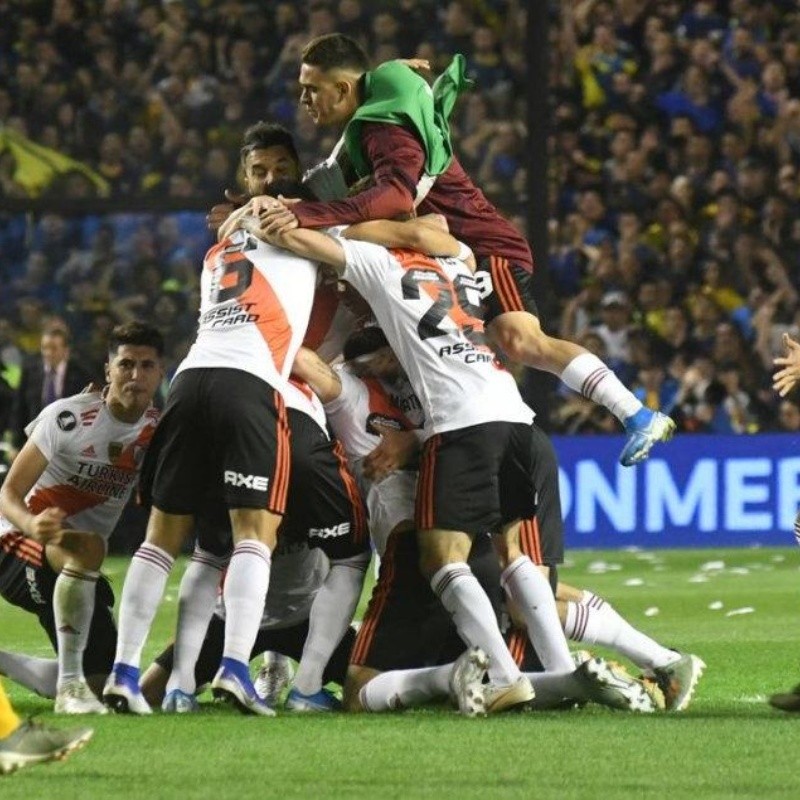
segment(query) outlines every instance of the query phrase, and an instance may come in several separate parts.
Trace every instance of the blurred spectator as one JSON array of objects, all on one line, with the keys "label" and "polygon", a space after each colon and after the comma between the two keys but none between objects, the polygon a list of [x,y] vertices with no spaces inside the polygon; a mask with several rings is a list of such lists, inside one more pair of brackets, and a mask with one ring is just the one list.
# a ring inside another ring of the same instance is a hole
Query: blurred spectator
[{"label": "blurred spectator", "polygon": [[50,327],[41,334],[39,355],[28,357],[23,365],[10,422],[11,442],[16,449],[20,448],[25,440],[24,428],[45,407],[56,400],[78,393],[92,378],[82,365],[70,355],[69,334],[65,328]]}]

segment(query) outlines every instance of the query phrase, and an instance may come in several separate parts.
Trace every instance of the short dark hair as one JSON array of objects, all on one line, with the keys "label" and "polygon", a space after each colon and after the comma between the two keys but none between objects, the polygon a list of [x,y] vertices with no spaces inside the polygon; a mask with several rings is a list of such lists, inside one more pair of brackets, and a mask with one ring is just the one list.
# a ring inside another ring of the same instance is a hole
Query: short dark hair
[{"label": "short dark hair", "polygon": [[339,33],[332,33],[316,37],[306,44],[302,52],[302,63],[317,67],[324,71],[336,68],[348,68],[360,73],[368,71],[370,67],[369,59],[365,51],[354,39]]},{"label": "short dark hair", "polygon": [[115,326],[109,335],[108,346],[109,354],[113,356],[121,345],[147,346],[155,349],[159,357],[163,357],[165,348],[163,337],[159,330],[150,324],[138,321],[133,321]]},{"label": "short dark hair", "polygon": [[284,146],[298,165],[300,161],[292,135],[286,128],[278,124],[260,121],[248,127],[243,136],[243,145],[239,151],[243,162],[248,153],[254,150],[264,149],[275,146]]},{"label": "short dark hair", "polygon": [[380,327],[373,325],[369,325],[351,334],[345,342],[343,348],[343,357],[346,362],[362,356],[369,355],[384,347],[389,346],[386,336]]},{"label": "short dark hair", "polygon": [[280,178],[268,184],[264,187],[264,191],[271,196],[275,197],[282,195],[285,197],[298,198],[309,201],[315,201],[319,199],[306,184],[298,181],[285,178]]}]

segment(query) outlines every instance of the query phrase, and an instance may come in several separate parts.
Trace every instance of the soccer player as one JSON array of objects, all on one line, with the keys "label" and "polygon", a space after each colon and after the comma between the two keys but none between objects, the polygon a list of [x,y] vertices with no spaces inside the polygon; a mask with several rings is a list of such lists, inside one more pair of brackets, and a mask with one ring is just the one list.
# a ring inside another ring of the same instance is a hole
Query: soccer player
[{"label": "soccer player", "polygon": [[92,738],[93,730],[89,728],[61,730],[30,721],[21,721],[14,711],[1,683],[0,685],[0,775],[5,775],[24,767],[56,760],[63,760],[70,754],[85,745]]},{"label": "soccer player", "polygon": [[[531,430],[533,414],[521,400],[512,376],[499,366],[494,352],[486,345],[474,278],[458,256],[465,258],[464,246],[445,233],[425,226],[426,249],[449,257],[434,259],[412,250],[389,250],[377,245],[351,239],[335,239],[303,228],[274,233],[272,224],[253,220],[247,228],[305,256],[328,263],[367,300],[410,380],[425,412],[424,444],[417,495],[416,523],[421,551],[421,566],[434,591],[451,614],[464,641],[488,653],[494,695],[488,706],[498,709],[532,700],[532,688],[510,656],[498,628],[491,603],[465,563],[473,537],[490,530],[504,569],[502,580],[507,592],[517,603],[532,630],[543,607],[550,609],[563,644],[551,591],[529,560],[519,552],[519,521],[535,513],[537,455]],[[363,223],[351,235],[395,239],[404,223]]]},{"label": "soccer player", "polygon": [[[346,708],[351,711],[386,711],[409,707],[450,696],[464,714],[474,716],[486,712],[486,695],[481,681],[486,667],[485,655],[475,648],[465,651],[450,619],[418,569],[419,550],[414,532],[414,497],[417,477],[414,463],[371,481],[358,466],[374,451],[378,439],[377,424],[384,437],[389,430],[419,430],[423,425],[422,408],[381,330],[373,325],[353,334],[345,345],[345,364],[334,369],[314,362],[315,355],[302,349],[297,358],[324,403],[331,427],[344,446],[355,472],[361,475],[370,514],[371,534],[381,561],[381,570],[352,655],[345,692]],[[526,673],[536,691],[533,708],[549,708],[562,705],[566,697],[575,702],[593,700],[614,708],[653,711],[653,703],[642,683],[599,659],[588,659],[576,669],[558,673]],[[474,540],[468,562],[497,609],[501,613],[500,571],[486,536]],[[523,651],[528,669],[539,663],[529,647]],[[509,641],[516,642],[518,634],[511,632]]]},{"label": "soccer player", "polygon": [[319,228],[381,218],[392,219],[412,211],[444,214],[454,236],[471,247],[479,261],[481,299],[486,311],[486,324],[493,341],[512,360],[553,373],[574,390],[607,407],[623,424],[629,436],[619,460],[626,466],[645,459],[654,443],[671,438],[676,426],[666,415],[646,409],[601,360],[575,343],[544,334],[530,290],[533,261],[527,242],[471,181],[452,152],[446,118],[463,81],[458,60],[442,78],[442,104],[437,104],[427,83],[403,63],[389,62],[370,72],[367,56],[359,45],[347,36],[335,33],[318,37],[305,45],[300,73],[301,101],[318,126],[345,126],[344,134],[325,165],[312,179],[323,176],[326,186],[338,184],[341,189],[372,173],[376,185],[355,197],[327,202],[305,202],[273,208],[270,213],[283,224]]},{"label": "soccer player", "polygon": [[152,504],[146,540],[133,556],[124,584],[120,608],[120,629],[114,667],[104,690],[104,701],[118,710],[146,714],[151,711],[139,688],[139,666],[142,649],[176,556],[193,529],[195,517],[207,511],[210,503],[223,506],[229,515],[234,545],[223,590],[227,619],[223,660],[212,687],[218,696],[228,698],[245,711],[270,717],[275,712],[256,695],[249,673],[249,658],[261,618],[269,582],[271,553],[286,506],[291,467],[290,432],[284,399],[291,367],[307,327],[317,276],[317,264],[287,255],[238,228],[207,252],[202,269],[200,318],[197,337],[174,377],[146,469],[151,476]]},{"label": "soccer player", "polygon": [[[116,633],[106,588],[98,592],[99,571],[106,554],[107,542],[134,488],[143,458],[155,430],[159,412],[151,403],[163,376],[163,338],[151,325],[134,322],[115,327],[110,335],[106,373],[107,387],[100,393],[85,393],[58,400],[43,410],[27,429],[29,438],[15,460],[0,491],[0,593],[9,602],[37,615],[58,653],[59,669],[55,709],[57,713],[77,714],[106,712],[87,684],[86,675],[100,675],[108,671]],[[96,645],[89,652],[85,647],[91,631]]]},{"label": "soccer player", "polygon": [[[265,651],[272,651],[300,661],[309,635],[310,617],[315,600],[325,583],[330,568],[328,559],[319,548],[310,548],[305,536],[293,539],[282,530],[273,557],[273,567],[266,604],[252,652],[253,657]],[[218,668],[223,651],[225,624],[224,606],[218,601],[196,662],[192,666],[192,687],[201,687],[212,679]],[[151,705],[161,703],[167,687],[167,680],[174,663],[174,646],[168,646],[155,660],[142,677],[142,690]],[[355,630],[350,627],[322,668],[323,683],[333,682],[343,685],[350,651],[355,637]],[[278,696],[274,693],[264,698],[273,707]],[[305,706],[290,710],[308,710]]]},{"label": "soccer player", "polygon": [[[291,469],[287,513],[288,525],[308,538],[313,547],[321,547],[331,560],[331,571],[310,616],[310,632],[287,704],[293,710],[329,710],[335,702],[323,688],[322,674],[328,659],[348,626],[358,600],[370,554],[366,525],[366,514],[360,496],[335,443],[328,437],[322,408],[305,385],[291,381],[282,390],[291,431]],[[200,548],[194,555],[181,584],[175,665],[169,682],[165,708],[175,710],[176,704],[188,710],[192,709],[194,663],[199,653],[210,617],[220,572],[226,562],[219,551],[213,554]],[[260,122],[246,130],[240,155],[246,190],[252,195],[260,194],[275,180],[300,178],[300,165],[291,135],[281,126]],[[305,343],[332,358],[338,354],[337,344],[355,321],[328,284],[317,284]],[[235,230],[242,212],[227,219],[230,208],[226,206],[221,213],[218,206],[209,214],[209,224],[223,237]],[[213,540],[226,525],[213,519],[209,535]],[[192,602],[191,597],[199,593],[203,598]],[[207,525],[201,514],[198,525]]]}]

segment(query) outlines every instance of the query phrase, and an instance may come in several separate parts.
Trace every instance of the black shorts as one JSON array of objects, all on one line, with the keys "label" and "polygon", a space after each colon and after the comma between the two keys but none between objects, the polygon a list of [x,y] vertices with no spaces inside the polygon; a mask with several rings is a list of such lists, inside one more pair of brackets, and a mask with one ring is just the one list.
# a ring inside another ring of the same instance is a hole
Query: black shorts
[{"label": "black shorts", "polygon": [[537,495],[537,504],[535,516],[524,520],[521,527],[520,538],[521,549],[537,565],[556,566],[564,561],[564,545],[563,522],[560,501],[558,467],[557,458],[552,444],[548,436],[534,424],[532,431],[534,443],[539,455],[534,473],[534,479]]},{"label": "black shorts", "polygon": [[[307,541],[310,547],[318,547],[332,560],[348,558],[368,550],[370,546],[366,510],[355,480],[348,467],[341,445],[329,439],[316,423],[305,413],[292,409],[287,409],[291,435],[291,474],[285,514],[280,530],[280,538],[293,542]],[[230,552],[232,541],[230,521],[226,506],[211,490],[196,515],[195,532],[199,547],[221,557]]]},{"label": "black shorts", "polygon": [[256,508],[282,514],[285,509],[290,477],[290,436],[286,412],[281,395],[262,380],[241,369],[188,369],[176,377],[170,389],[164,411],[145,458],[140,494],[145,504],[149,501],[163,512],[174,514],[198,514],[210,497],[220,496],[226,508]]},{"label": "black shorts", "polygon": [[534,478],[538,465],[538,454],[532,425],[506,422],[489,422],[435,435],[426,441],[421,455],[414,523],[419,530],[438,529],[460,531],[474,535],[484,532],[498,533],[504,524],[533,516],[536,511],[536,489]]},{"label": "black shorts", "polygon": [[[416,531],[400,531],[391,534],[381,563],[379,576],[358,634],[350,663],[382,671],[419,668],[453,662],[466,648],[449,615],[420,571]],[[489,596],[497,613],[501,610],[502,596],[499,565],[488,535],[475,536],[468,564]]]},{"label": "black shorts", "polygon": [[[296,625],[280,629],[259,629],[251,654],[251,659],[266,651],[277,652],[299,661],[308,635],[308,620]],[[211,621],[195,667],[195,676],[196,686],[200,687],[211,681],[219,668],[224,648],[225,621],[215,614]],[[356,636],[355,629],[350,626],[332,655],[323,673],[323,684],[333,682],[340,685],[344,684],[350,653]],[[169,673],[172,671],[174,647],[171,643],[154,661]]]},{"label": "black shorts", "polygon": [[352,557],[370,548],[366,509],[355,479],[349,469],[343,449],[337,441],[329,439],[310,416],[294,409],[288,409],[291,432],[291,450],[292,462],[288,501],[282,531],[291,541],[307,539],[309,547],[318,547],[332,560]]},{"label": "black shorts", "polygon": [[[53,605],[53,595],[57,574],[48,563],[41,544],[20,534],[12,533],[0,538],[0,595],[9,603],[36,615],[56,652],[58,648],[57,636]],[[83,661],[83,668],[86,675],[108,675],[113,665],[117,642],[117,631],[113,617],[114,595],[107,578],[101,576],[96,583],[95,606]]]},{"label": "black shorts", "polygon": [[505,313],[519,311],[530,313],[538,317],[538,310],[532,294],[532,273],[519,265],[510,263],[504,258],[496,256],[479,258],[475,275],[481,288],[482,305],[484,321],[487,326],[497,317]]}]

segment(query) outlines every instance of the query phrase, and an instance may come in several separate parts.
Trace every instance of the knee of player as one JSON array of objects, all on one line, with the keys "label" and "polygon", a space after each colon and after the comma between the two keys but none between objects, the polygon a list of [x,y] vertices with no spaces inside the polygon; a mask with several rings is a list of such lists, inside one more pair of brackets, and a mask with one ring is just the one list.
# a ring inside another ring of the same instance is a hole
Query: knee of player
[{"label": "knee of player", "polygon": [[511,312],[499,316],[492,323],[489,329],[493,343],[510,359],[522,363],[528,363],[546,358],[548,350],[548,336],[543,332],[536,316],[526,312]]},{"label": "knee of player", "polygon": [[82,569],[96,571],[101,567],[106,555],[106,542],[102,537],[96,534],[73,531],[65,531],[61,536],[60,541],[52,546],[60,550],[63,560],[63,564]]}]

